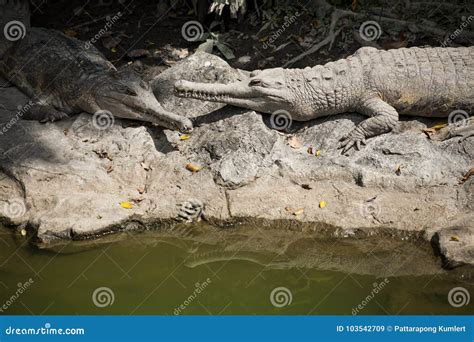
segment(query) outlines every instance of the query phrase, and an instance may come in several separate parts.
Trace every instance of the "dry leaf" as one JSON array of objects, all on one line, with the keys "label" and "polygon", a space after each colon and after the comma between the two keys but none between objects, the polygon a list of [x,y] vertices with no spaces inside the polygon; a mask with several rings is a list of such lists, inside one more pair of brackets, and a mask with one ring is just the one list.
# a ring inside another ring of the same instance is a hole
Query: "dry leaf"
[{"label": "dry leaf", "polygon": [[77,36],[77,32],[73,30],[69,29],[65,29],[64,32],[64,34],[70,37],[75,37]]},{"label": "dry leaf", "polygon": [[191,136],[187,135],[184,134],[180,136],[179,139],[179,140],[184,141],[189,139],[190,137]]},{"label": "dry leaf", "polygon": [[401,165],[397,165],[397,167],[395,171],[395,174],[398,176],[402,175],[401,174]]},{"label": "dry leaf", "polygon": [[187,163],[189,164],[186,164],[186,169],[189,171],[194,172],[192,173],[200,171],[202,169],[201,166],[191,163]]},{"label": "dry leaf", "polygon": [[129,51],[126,55],[130,58],[136,58],[151,57],[151,53],[148,50],[144,49],[134,49],[136,50]]},{"label": "dry leaf", "polygon": [[321,150],[317,150],[315,154],[315,156],[319,157],[320,155],[321,157]]},{"label": "dry leaf", "polygon": [[320,209],[321,208],[325,208],[327,204],[327,202],[325,201],[320,201],[319,204]]},{"label": "dry leaf", "polygon": [[304,213],[304,208],[300,208],[293,212],[293,215],[297,216],[300,215]]},{"label": "dry leaf", "polygon": [[460,238],[458,236],[454,235],[455,236],[451,236],[450,241],[458,241],[456,242],[460,241]]},{"label": "dry leaf", "polygon": [[295,149],[298,149],[302,147],[302,145],[298,138],[295,136],[289,137],[287,141],[289,146]]},{"label": "dry leaf", "polygon": [[120,201],[120,206],[123,208],[127,209],[131,209],[133,208],[133,204],[129,202],[125,201],[121,202]]},{"label": "dry leaf", "polygon": [[461,184],[465,182],[473,175],[474,175],[474,167],[473,167],[461,178],[460,183]]}]

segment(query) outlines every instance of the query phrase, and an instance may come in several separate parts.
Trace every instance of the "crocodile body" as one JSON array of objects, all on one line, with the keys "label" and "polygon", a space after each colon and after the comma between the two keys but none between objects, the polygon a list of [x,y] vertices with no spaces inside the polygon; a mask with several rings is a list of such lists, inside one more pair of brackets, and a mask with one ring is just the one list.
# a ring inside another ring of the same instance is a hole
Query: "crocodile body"
[{"label": "crocodile body", "polygon": [[[58,31],[41,28],[30,28],[28,13],[23,15],[27,32],[22,39],[11,42],[2,37],[2,59],[0,63],[0,75],[17,87],[32,99],[33,104],[24,118],[36,119],[40,121],[54,121],[80,112],[97,113],[105,110],[116,117],[151,122],[167,128],[186,131],[193,129],[190,120],[167,111],[158,103],[149,85],[145,80],[137,67],[127,66],[117,70],[93,45],[65,35]],[[11,12],[17,7],[17,11],[28,9],[22,0],[9,0],[6,5],[0,6],[0,10],[7,9]],[[8,15],[6,10],[1,17]]]},{"label": "crocodile body", "polygon": [[474,47],[444,48],[404,48],[384,51],[365,46],[347,58],[310,68],[298,69],[288,69],[278,68],[254,71],[244,80],[230,84],[210,84],[179,81],[175,84],[175,91],[178,96],[225,103],[267,113],[287,111],[293,120],[304,121],[350,111],[358,112],[370,117],[358,125],[343,139],[341,146],[345,151],[354,146],[358,148],[366,139],[389,131],[397,124],[399,114],[432,117],[448,117],[453,110],[471,112],[474,105]]}]

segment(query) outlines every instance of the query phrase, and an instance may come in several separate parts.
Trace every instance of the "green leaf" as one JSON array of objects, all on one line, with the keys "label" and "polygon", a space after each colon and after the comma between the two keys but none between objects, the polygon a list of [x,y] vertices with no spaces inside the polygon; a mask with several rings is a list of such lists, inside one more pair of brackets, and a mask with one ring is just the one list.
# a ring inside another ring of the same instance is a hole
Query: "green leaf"
[{"label": "green leaf", "polygon": [[197,51],[205,52],[210,53],[212,53],[214,44],[214,41],[211,39],[207,39],[205,43],[200,44],[196,50]]},{"label": "green leaf", "polygon": [[235,58],[235,56],[230,48],[229,48],[224,44],[217,41],[215,41],[215,44],[216,46],[219,50],[225,57],[227,59],[231,59]]}]

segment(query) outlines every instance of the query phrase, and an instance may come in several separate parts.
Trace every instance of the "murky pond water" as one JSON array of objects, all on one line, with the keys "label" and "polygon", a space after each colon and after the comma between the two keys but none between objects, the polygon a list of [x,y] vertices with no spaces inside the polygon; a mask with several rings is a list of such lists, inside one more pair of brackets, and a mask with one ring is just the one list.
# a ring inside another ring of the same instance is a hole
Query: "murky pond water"
[{"label": "murky pond water", "polygon": [[5,228],[0,228],[0,314],[266,314],[473,314],[473,302],[456,309],[449,303],[448,294],[453,288],[462,287],[472,295],[474,291],[472,276],[469,270],[444,271],[428,244],[419,239],[405,241],[399,237],[325,238],[309,233],[263,227],[244,226],[234,229],[218,229],[207,227],[207,233],[182,236],[174,234],[152,231],[137,233],[121,233],[91,242],[75,242],[43,250],[28,243],[27,239]]}]

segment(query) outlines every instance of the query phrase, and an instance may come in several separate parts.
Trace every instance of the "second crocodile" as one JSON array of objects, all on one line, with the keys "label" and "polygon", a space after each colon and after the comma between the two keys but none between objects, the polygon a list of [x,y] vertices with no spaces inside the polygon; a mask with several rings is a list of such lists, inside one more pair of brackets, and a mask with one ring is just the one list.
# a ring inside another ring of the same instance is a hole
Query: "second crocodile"
[{"label": "second crocodile", "polygon": [[340,146],[344,153],[353,146],[359,149],[361,144],[365,144],[365,139],[390,131],[397,124],[399,114],[432,117],[447,117],[454,111],[462,116],[461,120],[467,122],[468,113],[474,108],[474,47],[444,48],[404,48],[384,51],[369,47],[364,47],[348,58],[306,69],[288,69],[278,68],[254,71],[244,80],[229,84],[213,84],[178,81],[175,85],[175,91],[178,96],[225,103],[266,113],[285,113],[295,120],[304,121],[354,110],[369,117],[354,128],[342,141]]}]

